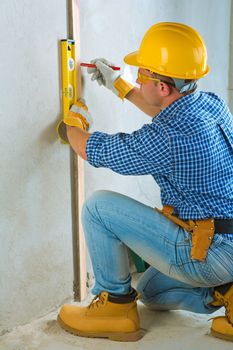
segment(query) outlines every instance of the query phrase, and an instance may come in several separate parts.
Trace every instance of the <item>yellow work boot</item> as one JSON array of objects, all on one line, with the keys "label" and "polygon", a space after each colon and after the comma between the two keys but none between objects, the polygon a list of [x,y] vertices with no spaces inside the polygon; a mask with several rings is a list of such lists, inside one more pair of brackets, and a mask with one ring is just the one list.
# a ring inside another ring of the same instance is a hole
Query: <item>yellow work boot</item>
[{"label": "yellow work boot", "polygon": [[216,337],[227,340],[232,341],[233,341],[233,283],[228,290],[223,294],[220,291],[216,290],[214,292],[214,300],[211,304],[215,306],[224,306],[226,310],[226,312],[225,316],[223,316],[215,317],[212,322],[211,330],[211,334]]},{"label": "yellow work boot", "polygon": [[65,305],[62,307],[58,316],[58,321],[61,327],[67,331],[73,334],[84,337],[90,337],[107,338],[111,340],[122,341],[136,341],[143,337],[140,328],[140,324],[136,301],[137,297],[137,293],[134,289],[129,295],[121,296],[112,295],[105,291],[102,292],[93,299],[89,306],[85,307],[79,307],[72,305]]}]

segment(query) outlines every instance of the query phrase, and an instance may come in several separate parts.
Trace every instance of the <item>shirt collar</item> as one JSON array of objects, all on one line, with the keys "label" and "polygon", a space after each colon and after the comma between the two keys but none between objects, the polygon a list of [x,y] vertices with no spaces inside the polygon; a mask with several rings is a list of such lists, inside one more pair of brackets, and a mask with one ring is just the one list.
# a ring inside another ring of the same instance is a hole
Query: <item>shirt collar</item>
[{"label": "shirt collar", "polygon": [[158,119],[167,118],[171,118],[175,116],[177,111],[181,108],[185,107],[186,106],[190,106],[190,104],[194,103],[200,96],[200,91],[196,91],[188,95],[182,97],[172,103],[167,107],[160,112],[159,114],[154,117],[153,117],[152,121],[154,121]]}]

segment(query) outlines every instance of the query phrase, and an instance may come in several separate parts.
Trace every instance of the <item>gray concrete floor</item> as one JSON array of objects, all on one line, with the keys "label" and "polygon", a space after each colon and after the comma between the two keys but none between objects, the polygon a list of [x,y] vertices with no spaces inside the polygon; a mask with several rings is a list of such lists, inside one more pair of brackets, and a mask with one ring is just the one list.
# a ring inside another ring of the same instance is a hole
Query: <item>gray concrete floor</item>
[{"label": "gray concrete floor", "polygon": [[[78,337],[68,333],[59,327],[56,320],[59,309],[27,325],[17,327],[11,332],[0,337],[0,350],[110,350],[118,350],[122,349],[131,350],[172,350],[233,350],[233,343],[225,341],[215,338],[210,335],[211,317],[224,314],[223,308],[211,316],[207,315],[201,315],[183,311],[172,311],[166,312],[152,311],[148,309],[138,301],[138,306],[141,322],[141,327],[146,330],[144,337],[137,342],[128,343],[124,342],[116,342],[103,339],[95,339]],[[132,273],[133,282],[134,287],[141,274]],[[90,294],[84,303],[74,303],[80,305],[87,305],[92,299]]]},{"label": "gray concrete floor", "polygon": [[[233,343],[225,341],[214,338],[209,334],[209,330],[211,323],[208,316],[179,311],[163,312],[157,312],[149,310],[143,305],[139,303],[139,311],[141,318],[142,327],[146,330],[146,334],[140,341],[131,343],[125,343],[99,339],[82,338],[70,334],[62,330],[56,322],[57,311],[46,316],[27,325],[21,326],[16,328],[11,332],[4,335],[0,338],[0,349],[3,350],[103,350],[107,349],[116,350],[122,349],[135,350],[139,349],[148,350],[156,349],[163,350],[220,350],[233,350]],[[222,314],[223,310],[217,313]]]}]

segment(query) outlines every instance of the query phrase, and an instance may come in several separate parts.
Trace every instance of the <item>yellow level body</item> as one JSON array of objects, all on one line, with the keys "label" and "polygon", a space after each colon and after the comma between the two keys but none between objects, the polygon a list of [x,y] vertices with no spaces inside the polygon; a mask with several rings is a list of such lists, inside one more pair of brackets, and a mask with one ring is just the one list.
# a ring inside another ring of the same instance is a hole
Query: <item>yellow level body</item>
[{"label": "yellow level body", "polygon": [[62,83],[62,108],[63,118],[59,122],[56,128],[58,136],[62,143],[69,144],[66,131],[66,126],[64,123],[63,119],[67,117],[67,114],[72,104],[76,103],[77,97],[76,71],[75,43],[74,40],[65,39],[60,41],[61,53],[61,61]]},{"label": "yellow level body", "polygon": [[60,41],[61,47],[61,56],[62,60],[61,64],[62,72],[62,94],[63,114],[63,118],[66,117],[69,110],[71,106],[77,99],[77,95],[76,72],[76,65],[75,48],[75,44],[74,40],[65,39]]}]

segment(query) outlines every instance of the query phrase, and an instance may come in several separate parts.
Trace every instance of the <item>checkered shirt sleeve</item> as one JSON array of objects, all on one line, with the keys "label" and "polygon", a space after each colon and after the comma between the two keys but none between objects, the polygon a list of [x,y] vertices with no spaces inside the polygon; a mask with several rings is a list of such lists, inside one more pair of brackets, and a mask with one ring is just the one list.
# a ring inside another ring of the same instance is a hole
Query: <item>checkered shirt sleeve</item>
[{"label": "checkered shirt sleeve", "polygon": [[94,132],[90,137],[87,144],[87,158],[89,163],[95,167],[106,167],[111,169],[115,172],[125,175],[132,175],[161,174],[169,174],[171,171],[171,156],[168,138],[154,125],[146,124],[140,129],[130,134],[126,133],[118,133],[111,135],[99,132]]}]

